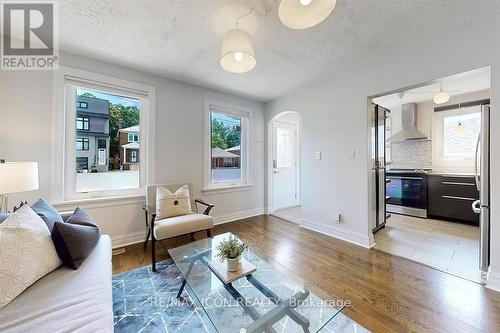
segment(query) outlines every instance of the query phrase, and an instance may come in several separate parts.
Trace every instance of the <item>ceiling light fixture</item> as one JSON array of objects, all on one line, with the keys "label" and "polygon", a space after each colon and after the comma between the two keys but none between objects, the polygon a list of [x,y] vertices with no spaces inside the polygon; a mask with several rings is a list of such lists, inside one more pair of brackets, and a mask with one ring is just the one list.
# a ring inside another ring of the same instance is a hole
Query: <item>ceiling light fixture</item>
[{"label": "ceiling light fixture", "polygon": [[310,28],[324,21],[333,11],[336,4],[336,0],[281,0],[279,4],[278,13],[279,18],[284,25],[292,29],[305,29]]},{"label": "ceiling light fixture", "polygon": [[442,104],[447,103],[450,99],[450,94],[447,92],[443,91],[442,84],[442,80],[440,83],[440,91],[434,95],[433,100],[436,104]]},{"label": "ceiling light fixture", "polygon": [[253,47],[250,35],[246,31],[239,29],[232,29],[227,32],[224,38],[221,53],[220,64],[223,69],[229,72],[236,73],[244,73],[250,71],[255,67],[256,63],[255,53]]}]

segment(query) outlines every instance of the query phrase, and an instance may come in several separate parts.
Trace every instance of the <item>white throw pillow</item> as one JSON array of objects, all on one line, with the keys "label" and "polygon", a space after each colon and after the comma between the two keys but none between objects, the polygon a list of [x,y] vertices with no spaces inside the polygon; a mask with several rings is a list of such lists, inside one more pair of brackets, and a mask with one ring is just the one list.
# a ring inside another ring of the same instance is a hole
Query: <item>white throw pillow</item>
[{"label": "white throw pillow", "polygon": [[157,215],[157,219],[163,219],[169,217],[184,215],[192,213],[190,198],[189,188],[187,184],[180,188],[174,193],[163,187],[159,186],[157,187],[156,200]]},{"label": "white throw pillow", "polygon": [[23,206],[7,218],[4,222],[0,224],[0,310],[32,284],[47,274],[59,267],[62,263],[57,253],[51,237],[50,231],[44,221],[27,205]]}]

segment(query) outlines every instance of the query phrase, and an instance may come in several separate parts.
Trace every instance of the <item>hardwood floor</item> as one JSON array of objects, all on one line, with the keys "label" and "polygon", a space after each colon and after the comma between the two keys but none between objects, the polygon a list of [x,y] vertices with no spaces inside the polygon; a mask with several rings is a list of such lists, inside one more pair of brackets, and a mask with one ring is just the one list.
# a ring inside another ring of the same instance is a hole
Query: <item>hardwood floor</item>
[{"label": "hardwood floor", "polygon": [[[307,279],[320,288],[327,294],[351,301],[352,306],[344,310],[345,314],[365,327],[376,332],[500,332],[500,294],[467,280],[376,250],[370,250],[308,230],[271,216],[263,215],[226,224],[216,226],[213,233],[218,234],[230,231],[237,235],[251,246],[254,251],[267,261],[285,268],[300,277]],[[113,272],[117,273],[150,264],[150,249],[146,253],[140,244],[128,247],[125,253],[113,257]],[[169,248],[190,242],[189,235],[158,243],[160,261],[166,258],[165,252]],[[206,237],[201,232],[196,238]]]}]

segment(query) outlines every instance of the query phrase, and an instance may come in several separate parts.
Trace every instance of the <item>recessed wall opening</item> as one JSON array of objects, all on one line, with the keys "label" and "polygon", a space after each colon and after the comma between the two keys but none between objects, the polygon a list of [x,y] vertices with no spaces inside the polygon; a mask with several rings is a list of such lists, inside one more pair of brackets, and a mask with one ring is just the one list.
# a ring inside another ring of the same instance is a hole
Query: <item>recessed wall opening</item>
[{"label": "recessed wall opening", "polygon": [[268,192],[269,212],[276,216],[295,223],[300,223],[301,210],[300,209],[300,167],[299,158],[300,152],[299,148],[300,134],[300,114],[296,112],[283,112],[270,119],[268,126],[269,139],[268,148],[268,175],[269,183]]},{"label": "recessed wall opening", "polygon": [[375,248],[478,282],[483,283],[489,266],[489,125],[490,103],[490,68],[484,68],[438,79],[434,81],[369,98],[371,177],[370,190],[372,207],[370,216],[371,222],[370,228],[374,235]]}]

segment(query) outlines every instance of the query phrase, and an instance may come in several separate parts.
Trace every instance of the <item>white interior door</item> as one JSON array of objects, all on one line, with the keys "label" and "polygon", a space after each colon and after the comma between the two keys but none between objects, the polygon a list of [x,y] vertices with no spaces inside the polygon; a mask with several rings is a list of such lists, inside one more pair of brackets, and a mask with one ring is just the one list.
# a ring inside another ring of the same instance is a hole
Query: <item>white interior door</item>
[{"label": "white interior door", "polygon": [[296,148],[297,138],[297,125],[278,121],[273,121],[273,164],[272,183],[273,209],[275,210],[290,207],[297,205],[297,177],[296,173],[297,169],[296,156],[297,146]]}]

